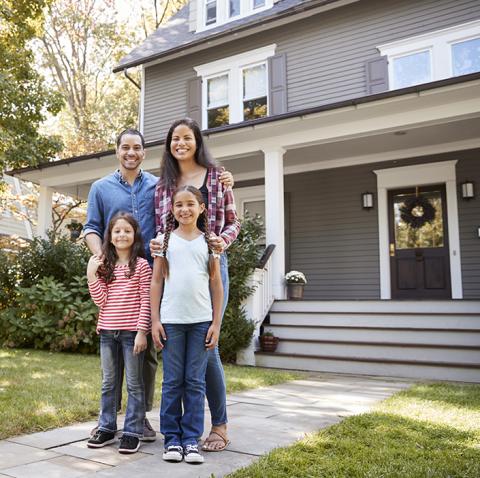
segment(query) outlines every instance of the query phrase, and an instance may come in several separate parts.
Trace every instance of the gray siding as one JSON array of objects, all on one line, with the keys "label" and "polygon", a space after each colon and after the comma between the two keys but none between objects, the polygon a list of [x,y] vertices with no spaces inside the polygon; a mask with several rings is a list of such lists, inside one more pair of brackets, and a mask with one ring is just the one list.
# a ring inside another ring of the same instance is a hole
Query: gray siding
[{"label": "gray siding", "polygon": [[277,44],[276,54],[286,53],[287,60],[288,112],[363,96],[366,92],[365,61],[379,57],[376,47],[381,44],[451,26],[480,18],[480,2],[476,0],[398,0],[391,2],[380,0],[371,0],[357,3],[236,41],[208,50],[147,68],[145,80],[145,107],[144,130],[148,141],[163,138],[169,125],[173,120],[186,114],[187,108],[187,81],[196,76],[192,67],[270,44]]},{"label": "gray siding", "polygon": [[464,298],[469,299],[480,299],[480,240],[477,236],[477,229],[480,225],[480,150],[444,154],[420,158],[409,158],[396,163],[386,162],[290,175],[285,177],[285,189],[289,197],[288,238],[289,248],[287,260],[289,269],[304,271],[308,280],[305,292],[306,299],[380,299],[378,227],[376,196],[374,210],[366,211],[361,208],[361,194],[366,191],[376,192],[376,177],[372,170],[447,160],[457,159],[457,179],[459,183],[468,178],[476,183],[477,191],[476,200],[462,201],[460,193],[458,199]]},{"label": "gray siding", "polygon": [[343,168],[292,175],[285,178],[285,189],[289,194],[290,211],[289,216],[289,261],[290,269],[303,271],[306,275],[308,282],[305,291],[305,299],[378,299],[380,286],[378,252],[378,224],[376,208],[369,211],[361,209],[361,192],[376,190],[376,178],[370,164],[357,167]]},{"label": "gray siding", "polygon": [[480,226],[480,151],[477,151],[473,158],[466,160],[461,160],[457,165],[457,182],[460,183],[466,180],[475,182],[476,194],[475,199],[467,201],[461,199],[461,192],[459,188],[459,219],[463,290],[465,299],[480,299],[480,239],[478,236],[478,229]]}]

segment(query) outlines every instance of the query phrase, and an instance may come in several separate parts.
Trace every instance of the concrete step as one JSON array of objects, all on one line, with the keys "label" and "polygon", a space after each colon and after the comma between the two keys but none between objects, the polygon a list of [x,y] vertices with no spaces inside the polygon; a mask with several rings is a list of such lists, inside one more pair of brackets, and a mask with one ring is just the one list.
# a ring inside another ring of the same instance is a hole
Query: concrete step
[{"label": "concrete step", "polygon": [[420,344],[416,345],[406,344],[396,344],[385,342],[381,343],[367,342],[350,342],[318,340],[303,340],[281,339],[276,352],[293,355],[299,355],[333,357],[364,359],[395,360],[412,360],[420,362],[432,362],[456,364],[470,364],[480,367],[480,347],[441,345],[433,346],[429,344]]},{"label": "concrete step", "polygon": [[382,376],[455,381],[480,383],[480,365],[464,364],[432,363],[409,360],[365,359],[356,358],[334,357],[283,354],[278,352],[271,353],[256,352],[255,357],[257,366],[298,370],[305,370],[368,375],[378,375]]},{"label": "concrete step", "polygon": [[468,330],[454,329],[446,330],[403,328],[353,327],[317,326],[275,325],[264,325],[264,330],[272,332],[281,339],[325,340],[346,341],[355,342],[359,341],[384,342],[386,341],[395,343],[412,344],[426,344],[439,345],[444,344],[474,346],[480,347],[480,330]]},{"label": "concrete step", "polygon": [[309,301],[305,300],[299,301],[293,301],[275,301],[271,310],[275,312],[320,312],[324,313],[328,312],[359,313],[389,313],[393,312],[398,313],[417,313],[434,314],[438,313],[469,314],[475,314],[480,315],[480,301],[472,300],[416,301],[384,300],[330,301]]},{"label": "concrete step", "polygon": [[320,312],[280,311],[271,309],[270,314],[270,324],[275,325],[293,325],[306,326],[310,325],[321,326],[350,327],[370,327],[426,329],[455,329],[476,330],[480,332],[480,314],[474,314],[464,313],[456,315],[452,313],[439,314],[425,313],[397,313],[373,312],[369,313],[357,312]]}]

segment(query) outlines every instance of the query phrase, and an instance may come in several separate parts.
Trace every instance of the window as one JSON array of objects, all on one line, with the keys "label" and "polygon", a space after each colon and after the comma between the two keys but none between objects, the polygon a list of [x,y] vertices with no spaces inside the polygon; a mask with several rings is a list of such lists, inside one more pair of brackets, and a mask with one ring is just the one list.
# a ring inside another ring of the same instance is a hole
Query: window
[{"label": "window", "polygon": [[197,27],[196,31],[198,32],[242,18],[273,7],[273,0],[206,0],[200,3],[201,7],[197,19]]},{"label": "window", "polygon": [[202,105],[204,105],[202,115],[202,126],[206,129],[267,116],[268,112],[268,68],[267,59],[275,54],[275,44],[265,47],[203,65],[195,67],[198,76],[202,77]]},{"label": "window", "polygon": [[468,23],[391,43],[378,47],[382,55],[387,55],[389,66],[389,79],[390,89],[395,89],[480,71],[480,20]]},{"label": "window", "polygon": [[215,0],[206,0],[205,9],[205,25],[209,25],[214,24],[216,23],[217,15],[217,1]]}]

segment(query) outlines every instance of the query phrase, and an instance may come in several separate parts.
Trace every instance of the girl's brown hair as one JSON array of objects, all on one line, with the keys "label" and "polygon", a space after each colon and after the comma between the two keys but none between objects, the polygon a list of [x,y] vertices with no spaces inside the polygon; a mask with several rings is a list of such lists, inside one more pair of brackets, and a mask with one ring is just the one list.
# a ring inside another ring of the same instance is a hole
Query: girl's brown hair
[{"label": "girl's brown hair", "polygon": [[[169,265],[166,257],[171,233],[175,228],[176,222],[172,211],[169,211],[166,222],[167,222],[166,228],[163,240],[163,246],[161,254],[159,258],[161,275],[165,279],[167,279],[169,275]],[[216,271],[213,252],[213,248],[210,241],[210,232],[208,222],[208,216],[207,209],[206,207],[200,216],[204,226],[204,232],[203,234],[208,247],[209,258],[208,263],[209,278],[214,279]],[[187,185],[176,189],[172,196],[172,204],[173,206],[175,197],[178,193],[186,191],[191,193],[193,195],[200,205],[205,203],[201,192],[197,188]]]},{"label": "girl's brown hair", "polygon": [[115,279],[114,270],[118,257],[115,247],[111,242],[112,238],[112,231],[117,221],[123,219],[131,225],[134,231],[134,241],[130,252],[129,265],[129,271],[126,275],[127,278],[131,278],[134,275],[138,257],[145,258],[144,243],[140,231],[139,225],[135,218],[130,214],[125,212],[118,212],[113,216],[108,225],[102,246],[102,253],[104,256],[104,263],[99,269],[99,275],[104,279],[106,283],[110,283]]}]

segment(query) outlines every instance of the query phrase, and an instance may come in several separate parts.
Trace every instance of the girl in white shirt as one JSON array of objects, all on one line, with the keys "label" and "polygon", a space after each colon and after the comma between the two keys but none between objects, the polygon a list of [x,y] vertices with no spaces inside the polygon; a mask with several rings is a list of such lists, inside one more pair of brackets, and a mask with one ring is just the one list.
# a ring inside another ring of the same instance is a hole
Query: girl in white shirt
[{"label": "girl in white shirt", "polygon": [[[165,439],[165,449],[163,459],[169,461],[180,461],[184,458],[187,463],[203,463],[203,458],[198,449],[198,438],[202,436],[204,421],[205,374],[207,363],[207,351],[215,347],[219,339],[223,293],[220,271],[219,257],[213,253],[209,241],[208,221],[204,202],[201,192],[192,186],[184,186],[176,190],[172,198],[172,210],[167,221],[168,225],[163,240],[162,252],[155,257],[151,289],[152,325],[152,335],[156,346],[163,349],[163,380],[160,419],[161,432]],[[199,216],[204,226],[205,233],[196,226]]]}]

